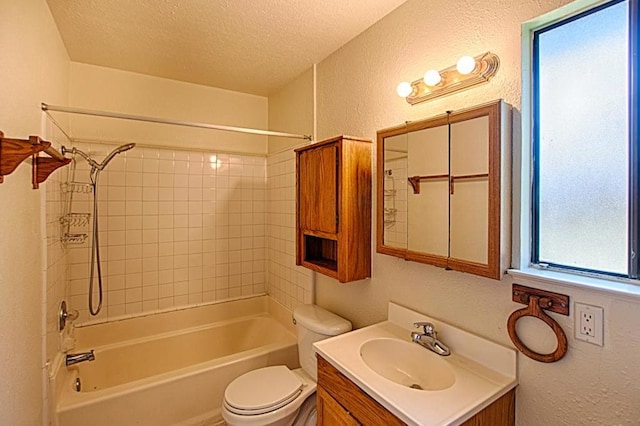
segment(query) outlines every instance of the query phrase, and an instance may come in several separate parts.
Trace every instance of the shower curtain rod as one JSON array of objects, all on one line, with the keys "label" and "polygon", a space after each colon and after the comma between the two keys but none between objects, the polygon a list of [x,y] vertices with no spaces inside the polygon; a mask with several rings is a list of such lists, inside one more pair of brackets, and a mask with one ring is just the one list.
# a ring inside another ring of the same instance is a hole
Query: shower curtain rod
[{"label": "shower curtain rod", "polygon": [[68,113],[130,120],[191,127],[210,129],[252,134],[290,138],[312,141],[312,135],[302,135],[264,130],[219,125],[175,120],[144,116],[126,114],[85,109],[52,105],[42,103],[40,108],[44,111],[52,111]]}]

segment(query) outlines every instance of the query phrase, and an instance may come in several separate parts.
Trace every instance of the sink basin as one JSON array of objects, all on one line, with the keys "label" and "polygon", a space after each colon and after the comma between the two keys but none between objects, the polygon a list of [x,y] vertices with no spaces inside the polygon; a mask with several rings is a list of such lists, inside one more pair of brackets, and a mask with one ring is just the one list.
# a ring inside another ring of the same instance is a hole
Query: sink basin
[{"label": "sink basin", "polygon": [[403,386],[418,390],[429,391],[445,390],[455,384],[455,377],[452,367],[438,355],[416,344],[392,338],[377,338],[364,342],[360,347],[360,355],[365,364],[376,373],[386,379]]}]

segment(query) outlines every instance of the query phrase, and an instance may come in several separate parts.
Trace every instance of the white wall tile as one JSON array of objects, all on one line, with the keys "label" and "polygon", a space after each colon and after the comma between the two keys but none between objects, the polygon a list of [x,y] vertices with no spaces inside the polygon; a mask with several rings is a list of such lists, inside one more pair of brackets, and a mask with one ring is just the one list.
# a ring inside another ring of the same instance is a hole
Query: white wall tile
[{"label": "white wall tile", "polygon": [[[103,317],[107,319],[126,314],[137,313],[263,292],[267,289],[265,260],[268,252],[264,239],[255,238],[266,234],[268,193],[267,178],[267,159],[260,157],[136,147],[125,155],[114,158],[102,175],[100,180],[101,248],[105,296]],[[80,309],[82,322],[90,319],[87,310],[89,262],[90,258],[89,245],[69,248],[60,260],[48,259],[50,280],[66,283],[71,308]],[[61,209],[61,196],[52,192],[47,195],[48,239],[60,228],[57,222]],[[88,211],[92,206],[91,195],[78,194],[73,203],[75,211]],[[94,144],[91,152],[102,153],[109,151],[113,147]],[[88,167],[78,169],[77,178],[88,179]]]}]

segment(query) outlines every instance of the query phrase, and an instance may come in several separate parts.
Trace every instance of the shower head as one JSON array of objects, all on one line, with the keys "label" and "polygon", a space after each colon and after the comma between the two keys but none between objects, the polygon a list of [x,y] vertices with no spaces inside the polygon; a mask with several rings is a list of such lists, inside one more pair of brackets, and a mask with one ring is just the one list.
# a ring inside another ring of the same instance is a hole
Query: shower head
[{"label": "shower head", "polygon": [[120,146],[116,148],[107,155],[99,166],[100,170],[104,169],[109,162],[118,154],[129,150],[135,147],[135,143],[128,143],[130,144],[125,144]]},{"label": "shower head", "polygon": [[62,146],[61,151],[63,155],[66,153],[77,154],[84,158],[94,170],[103,170],[110,161],[118,154],[129,150],[135,147],[136,143],[128,143],[130,144],[125,144],[118,147],[113,150],[105,157],[101,163],[98,163],[94,160],[87,154],[80,150],[74,147],[70,149]]}]

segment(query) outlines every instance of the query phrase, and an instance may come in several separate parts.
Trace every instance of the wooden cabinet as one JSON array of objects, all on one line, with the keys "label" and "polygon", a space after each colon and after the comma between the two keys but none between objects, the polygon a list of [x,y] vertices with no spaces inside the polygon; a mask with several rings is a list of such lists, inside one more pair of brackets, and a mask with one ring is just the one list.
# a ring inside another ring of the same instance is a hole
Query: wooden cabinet
[{"label": "wooden cabinet", "polygon": [[[349,425],[381,426],[397,426],[406,424],[363,391],[349,379],[341,373],[321,356],[317,355],[318,365],[317,400],[318,426]],[[515,422],[515,390],[512,390],[499,399],[462,424],[462,426],[513,426]]]},{"label": "wooden cabinet", "polygon": [[371,141],[347,136],[339,136],[295,150],[297,183],[296,194],[296,230],[296,263],[318,272],[337,279],[342,283],[368,278],[371,272]]}]

